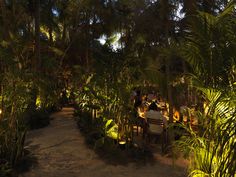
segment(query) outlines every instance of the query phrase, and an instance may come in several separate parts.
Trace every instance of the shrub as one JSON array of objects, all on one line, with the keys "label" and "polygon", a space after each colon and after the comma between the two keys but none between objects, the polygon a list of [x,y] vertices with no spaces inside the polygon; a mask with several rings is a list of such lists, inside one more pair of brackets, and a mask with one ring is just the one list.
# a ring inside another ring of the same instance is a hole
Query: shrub
[{"label": "shrub", "polygon": [[236,163],[235,158],[236,152],[235,145],[236,147],[235,137],[236,139],[235,122],[236,117],[235,102],[235,94],[230,92],[228,93],[225,91],[223,92],[212,89],[207,89],[201,88],[203,94],[209,103],[208,107],[209,109],[206,114],[198,112],[198,119],[201,120],[202,124],[198,125],[203,127],[201,133],[193,131],[190,126],[185,129],[190,133],[186,136],[183,136],[180,140],[176,142],[178,148],[178,152],[183,150],[190,158],[190,164],[189,168],[190,172],[190,176],[195,177],[201,176],[224,177],[231,177],[235,176],[236,167]]},{"label": "shrub", "polygon": [[0,176],[7,176],[11,171],[10,169],[14,167],[21,159],[24,155],[24,144],[25,140],[26,128],[20,121],[16,121],[15,124],[11,124],[9,120],[10,119],[2,119],[0,122]]}]

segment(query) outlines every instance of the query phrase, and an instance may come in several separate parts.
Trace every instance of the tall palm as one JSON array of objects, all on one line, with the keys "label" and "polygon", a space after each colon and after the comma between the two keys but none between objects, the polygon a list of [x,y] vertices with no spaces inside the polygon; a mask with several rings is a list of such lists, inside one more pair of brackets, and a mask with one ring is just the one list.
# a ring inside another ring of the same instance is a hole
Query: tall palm
[{"label": "tall palm", "polygon": [[194,74],[198,76],[199,80],[202,80],[205,85],[215,87],[221,86],[225,86],[229,85],[228,75],[228,71],[230,70],[232,65],[235,65],[236,47],[235,43],[236,39],[235,33],[236,21],[232,16],[234,11],[233,0],[231,3],[223,12],[216,16],[207,13],[201,12],[198,14],[196,20],[190,26],[186,33],[185,41],[183,47],[183,57],[191,64]]},{"label": "tall palm", "polygon": [[231,2],[227,8],[220,14],[216,16],[201,12],[196,17],[196,25],[192,24],[189,29],[183,49],[183,56],[189,63],[192,67],[192,71],[195,76],[193,86],[199,91],[206,102],[208,107],[205,111],[199,112],[195,115],[199,122],[199,129],[197,133],[188,126],[186,129],[188,133],[182,140],[178,141],[178,145],[183,149],[187,150],[191,157],[190,172],[190,176],[195,177],[199,176],[228,177],[235,176],[236,166],[235,156],[236,156],[235,148],[236,144],[235,139],[235,119],[236,115],[235,96],[235,84],[232,80],[235,66],[236,65],[235,58],[236,54],[235,49],[236,40],[234,32],[235,26],[235,18],[231,15],[234,11],[235,3]]},{"label": "tall palm", "polygon": [[189,169],[190,176],[195,177],[202,176],[225,177],[231,177],[235,176],[236,166],[235,155],[236,157],[236,152],[235,148],[236,144],[235,137],[236,139],[235,126],[236,117],[235,90],[231,92],[231,88],[227,88],[223,90],[219,90],[200,87],[197,88],[202,93],[204,97],[208,102],[208,111],[206,114],[198,112],[197,117],[202,122],[199,125],[199,130],[202,133],[196,133],[190,128],[186,128],[186,130],[189,133],[176,143],[178,147],[180,147],[181,151],[187,152],[191,157]]}]

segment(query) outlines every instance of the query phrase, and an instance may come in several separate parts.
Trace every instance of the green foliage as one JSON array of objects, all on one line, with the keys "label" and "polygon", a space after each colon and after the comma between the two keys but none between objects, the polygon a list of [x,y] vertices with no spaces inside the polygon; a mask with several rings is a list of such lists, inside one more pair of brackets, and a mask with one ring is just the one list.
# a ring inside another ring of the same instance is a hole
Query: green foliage
[{"label": "green foliage", "polygon": [[4,161],[8,163],[10,168],[16,165],[22,157],[23,156],[24,146],[25,137],[26,131],[26,127],[22,125],[22,122],[18,121],[17,121],[15,125],[13,125],[6,119],[2,119],[0,122],[0,140],[1,144],[0,149],[0,160],[4,162]]},{"label": "green foliage", "polygon": [[231,1],[224,11],[216,16],[203,12],[199,12],[196,16],[195,20],[190,23],[189,28],[186,34],[185,39],[183,43],[182,52],[183,57],[192,67],[194,74],[202,81],[205,86],[218,87],[224,87],[230,84],[229,78],[228,76],[232,66],[235,66],[235,55],[236,57],[235,49],[236,45],[235,30],[236,22],[233,16],[234,11],[235,7],[235,3]]},{"label": "green foliage", "polygon": [[[129,103],[130,105],[128,98],[129,98],[128,93],[128,89],[124,87],[126,86],[125,83],[118,83],[114,82],[111,86],[111,83],[105,81],[105,85],[104,85],[98,81],[102,78],[99,77],[101,76],[91,76],[87,78],[85,84],[86,84],[80,91],[77,95],[77,101],[78,107],[84,111],[88,111],[92,112],[92,110],[96,110],[98,113],[100,117],[105,117],[110,124],[112,119],[118,126],[123,125],[126,121],[130,113],[129,112]],[[104,124],[104,125],[106,130],[106,124]]]},{"label": "green foliage", "polygon": [[200,121],[199,129],[200,133],[198,134],[191,129],[187,128],[185,129],[189,132],[188,136],[182,137],[182,140],[178,141],[177,143],[179,150],[187,152],[190,156],[191,163],[189,168],[190,172],[190,176],[202,176],[200,175],[219,177],[223,176],[227,177],[231,177],[235,175],[236,165],[235,157],[236,153],[235,148],[236,144],[235,123],[236,110],[235,109],[235,102],[233,101],[234,97],[232,97],[233,92],[229,92],[211,89],[201,88],[203,94],[208,102],[209,111],[205,114],[201,113],[197,114],[197,118],[202,121]]},{"label": "green foliage", "polygon": [[100,117],[95,119],[93,119],[90,113],[85,111],[78,113],[77,122],[77,124],[81,131],[86,134],[87,143],[94,146],[94,148],[99,148],[104,146],[107,142],[107,141],[110,142],[110,139],[118,140],[118,130],[117,126],[112,119],[108,120],[105,118]]},{"label": "green foliage", "polygon": [[[78,88],[76,95],[76,100],[78,109],[80,109],[79,123],[79,127],[86,127],[85,130],[90,128],[91,136],[96,137],[95,146],[100,147],[104,145],[112,139],[118,140],[131,138],[131,134],[127,127],[131,113],[131,107],[129,98],[130,98],[131,87],[130,80],[130,73],[126,70],[128,65],[128,64],[121,60],[120,55],[116,55],[111,53],[111,51],[102,53],[108,56],[101,56],[100,60],[96,61],[97,62],[96,66],[91,74],[85,74],[80,83],[84,84]],[[92,112],[97,111],[97,117],[92,119]],[[120,64],[116,66],[115,62],[119,62]],[[105,58],[109,56],[111,58]]]},{"label": "green foliage", "polygon": [[114,122],[111,118],[109,121],[108,119],[105,125],[105,135],[113,139],[117,140],[118,138],[118,125],[114,123]]},{"label": "green foliage", "polygon": [[235,176],[236,166],[235,155],[236,157],[236,144],[235,123],[236,119],[235,89],[232,73],[234,73],[235,61],[235,37],[234,33],[235,27],[235,19],[233,15],[235,7],[235,2],[232,1],[229,5],[223,12],[216,16],[204,12],[200,12],[196,16],[194,23],[191,23],[188,33],[186,36],[186,40],[183,44],[183,56],[193,69],[193,77],[190,77],[191,83],[191,87],[197,89],[201,96],[199,99],[203,100],[207,106],[204,110],[199,111],[194,115],[198,120],[198,128],[197,132],[192,130],[190,126],[185,126],[183,125],[188,133],[179,141],[175,142],[179,151],[183,151],[189,155],[190,160],[189,175],[195,177],[202,176],[225,177],[231,177]]},{"label": "green foliage", "polygon": [[11,169],[9,165],[6,161],[1,160],[0,163],[0,177],[8,177],[12,176],[10,175],[12,170]]},{"label": "green foliage", "polygon": [[26,131],[26,127],[24,124],[24,119],[23,114],[26,109],[28,105],[30,100],[30,96],[28,91],[30,88],[31,83],[27,82],[28,78],[26,74],[21,71],[17,69],[17,67],[12,66],[12,68],[7,72],[2,73],[1,84],[1,105],[0,109],[2,110],[2,114],[0,114],[0,161],[4,162],[1,167],[3,171],[0,172],[0,173],[4,173],[9,171],[8,169],[6,172],[6,167],[10,169],[14,167],[20,161],[24,154],[24,144]]},{"label": "green foliage", "polygon": [[[37,105],[38,106],[51,107],[55,105],[58,101],[55,95],[59,93],[56,88],[58,83],[53,74],[55,70],[51,68],[57,65],[51,65],[55,60],[48,60],[44,71],[44,75],[35,72],[35,60],[34,55],[35,47],[31,38],[30,29],[25,28],[26,23],[31,24],[30,19],[24,6],[24,2],[9,2],[7,6],[2,6],[6,1],[2,1],[0,12],[0,22],[2,27],[0,37],[0,108],[2,112],[0,116],[0,175],[7,176],[7,173],[19,163],[24,154],[24,146],[25,136],[28,125],[26,126],[27,118],[32,115],[30,124],[32,128],[48,124],[49,120],[48,113],[41,110],[34,111],[36,108],[36,101],[37,97],[41,97],[41,105]],[[54,53],[59,52],[54,49]],[[15,7],[11,9],[11,5]],[[44,79],[45,75],[48,79]],[[17,8],[17,11],[12,10]],[[47,73],[49,69],[50,74]]]}]

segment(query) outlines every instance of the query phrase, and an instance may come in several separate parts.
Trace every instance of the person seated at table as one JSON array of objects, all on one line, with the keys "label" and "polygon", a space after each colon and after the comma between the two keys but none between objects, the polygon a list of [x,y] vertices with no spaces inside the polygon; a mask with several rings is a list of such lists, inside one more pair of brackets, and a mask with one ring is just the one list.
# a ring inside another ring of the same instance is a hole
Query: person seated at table
[{"label": "person seated at table", "polygon": [[164,127],[155,124],[149,123],[148,131],[149,131],[156,134],[161,134],[163,131],[167,126],[167,119],[162,115],[160,107],[159,109],[154,101],[153,103],[150,104],[149,109],[145,114],[146,121],[149,117],[151,119],[163,120]]},{"label": "person seated at table", "polygon": [[153,91],[147,95],[147,101],[151,102],[156,99],[156,96],[154,91]]}]

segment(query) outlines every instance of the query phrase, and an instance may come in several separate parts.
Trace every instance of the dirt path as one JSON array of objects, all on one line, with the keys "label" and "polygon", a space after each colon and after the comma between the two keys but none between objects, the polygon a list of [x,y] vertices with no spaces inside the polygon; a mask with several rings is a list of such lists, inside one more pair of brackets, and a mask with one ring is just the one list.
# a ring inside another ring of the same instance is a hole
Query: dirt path
[{"label": "dirt path", "polygon": [[96,177],[167,177],[185,177],[185,170],[184,168],[185,164],[183,161],[177,162],[175,166],[172,165],[172,160],[157,154],[154,156],[157,160],[156,164],[140,166],[134,163],[131,163],[123,165],[113,165],[104,161],[92,150],[87,148],[86,144],[84,142],[84,138],[80,133],[73,118],[73,108],[64,108],[61,112],[56,113],[52,115],[53,119],[48,127],[41,129],[29,132],[27,136],[27,147],[33,154],[36,159],[36,162],[31,168],[29,172],[19,175],[22,177]]}]

